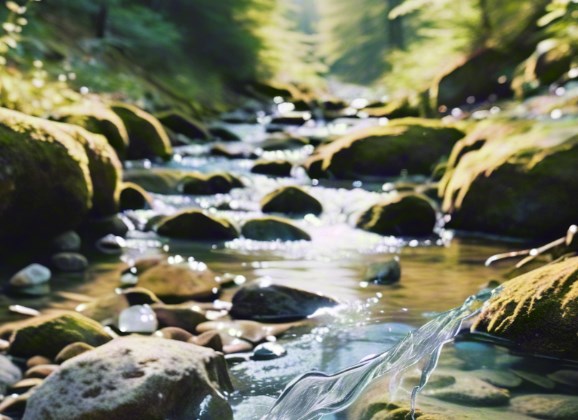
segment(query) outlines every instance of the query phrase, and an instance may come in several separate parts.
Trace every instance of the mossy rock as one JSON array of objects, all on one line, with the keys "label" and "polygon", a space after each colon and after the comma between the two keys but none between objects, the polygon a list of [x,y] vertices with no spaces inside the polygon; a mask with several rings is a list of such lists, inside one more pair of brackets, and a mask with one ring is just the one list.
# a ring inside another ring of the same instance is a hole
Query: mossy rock
[{"label": "mossy rock", "polygon": [[119,201],[120,205],[120,210],[138,210],[152,207],[153,200],[149,193],[135,183],[126,182],[122,184]]},{"label": "mossy rock", "polygon": [[384,177],[399,176],[402,171],[406,171],[410,174],[430,175],[436,164],[443,158],[450,154],[455,143],[465,135],[461,130],[438,121],[424,119],[408,118],[391,121],[387,126],[373,127],[356,131],[329,144],[319,147],[314,155],[309,158],[305,165],[310,176],[317,178],[357,179],[371,177]]},{"label": "mossy rock", "polygon": [[258,146],[265,151],[288,150],[299,149],[306,146],[310,143],[308,139],[301,137],[292,135],[285,133],[275,133],[267,138],[267,139]]},{"label": "mossy rock", "polygon": [[223,241],[230,240],[240,237],[237,229],[227,220],[207,215],[198,210],[186,210],[164,219],[157,225],[157,234],[172,238],[205,241]]},{"label": "mossy rock", "polygon": [[287,100],[295,99],[301,96],[301,94],[298,89],[294,86],[289,84],[281,84],[283,83],[268,81],[270,82],[254,82],[247,87],[249,91],[267,99],[272,99],[276,97],[281,97]]},{"label": "mossy rock", "polygon": [[110,107],[122,120],[126,127],[129,137],[129,147],[127,151],[127,159],[141,159],[159,157],[167,160],[172,154],[172,149],[169,137],[162,125],[154,116],[132,105],[116,103]]},{"label": "mossy rock", "polygon": [[265,217],[247,221],[243,226],[241,230],[242,235],[246,238],[261,241],[299,241],[301,240],[310,241],[311,239],[310,235],[287,220],[276,217]]},{"label": "mossy rock", "polygon": [[193,299],[197,299],[202,300],[216,297],[220,288],[219,284],[216,280],[216,275],[203,263],[195,262],[189,263],[174,264],[166,263],[160,263],[142,273],[138,278],[138,286],[148,290],[153,293],[166,303],[178,303]]},{"label": "mossy rock", "polygon": [[457,160],[451,158],[445,174],[440,183],[440,193],[444,196],[443,210],[452,214],[451,226],[458,229],[522,238],[550,239],[562,236],[570,225],[576,223],[576,208],[578,204],[578,185],[575,174],[576,163],[578,159],[578,133],[574,122],[532,123],[524,121],[490,120],[481,124],[456,147],[462,148],[481,138],[486,140],[480,149],[470,151]]},{"label": "mossy rock", "polygon": [[437,218],[435,208],[427,197],[417,194],[401,194],[385,202],[374,205],[362,214],[358,219],[356,223],[357,227],[364,230],[386,236],[411,236],[418,237],[431,235],[435,226]]},{"label": "mossy rock", "polygon": [[120,165],[115,153],[103,137],[88,132],[80,127],[32,117],[15,111],[0,108],[0,244],[31,243],[38,239],[45,239],[78,226],[90,211],[94,215],[107,215],[117,211]]},{"label": "mossy rock", "polygon": [[204,124],[177,111],[167,111],[156,115],[156,118],[160,121],[162,125],[166,127],[175,133],[181,134],[193,140],[209,140],[211,136],[208,129],[204,125]]},{"label": "mossy rock", "polygon": [[578,278],[578,256],[559,262],[550,264],[522,275],[503,284],[503,289],[488,301],[472,326],[472,331],[496,336],[510,341],[513,347],[520,351],[566,359],[578,360]]},{"label": "mossy rock", "polygon": [[408,98],[400,98],[382,106],[374,106],[365,108],[361,111],[369,117],[380,118],[385,118],[394,119],[410,117],[419,117],[420,113],[418,107],[412,104]]},{"label": "mossy rock", "polygon": [[63,348],[72,343],[81,342],[97,347],[111,340],[111,338],[99,323],[82,315],[75,313],[67,313],[65,314],[51,315],[34,318],[14,331],[10,339],[9,353],[13,356],[27,358],[39,355],[54,359]]},{"label": "mossy rock", "polygon": [[129,138],[127,130],[123,122],[116,113],[102,103],[87,103],[80,106],[59,109],[57,119],[61,121],[80,126],[91,132],[103,135],[116,152],[120,159],[125,158],[129,143]]},{"label": "mossy rock", "polygon": [[299,187],[293,186],[287,186],[275,190],[265,196],[261,201],[261,208],[264,213],[279,213],[291,215],[300,215],[311,214],[318,215],[322,213],[323,209],[321,203],[315,198]]},{"label": "mossy rock", "polygon": [[232,142],[241,141],[241,138],[236,134],[230,130],[224,127],[218,126],[209,127],[209,131],[212,137],[222,141],[228,142]]},{"label": "mossy rock", "polygon": [[276,160],[272,161],[268,160],[257,160],[251,169],[252,173],[281,177],[288,177],[291,175],[292,167],[293,167],[292,163],[287,161],[281,160]]},{"label": "mossy rock", "polygon": [[184,194],[199,195],[205,195],[224,194],[228,193],[235,188],[242,188],[244,185],[238,178],[228,173],[222,173],[202,174],[191,174],[184,177],[180,183],[180,188]]}]

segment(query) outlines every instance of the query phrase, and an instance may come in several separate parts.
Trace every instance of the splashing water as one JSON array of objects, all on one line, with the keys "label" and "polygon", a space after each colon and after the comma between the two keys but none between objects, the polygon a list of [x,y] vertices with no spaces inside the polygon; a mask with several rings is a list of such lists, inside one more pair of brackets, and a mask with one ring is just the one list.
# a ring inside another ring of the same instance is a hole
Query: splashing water
[{"label": "splashing water", "polygon": [[437,364],[443,345],[452,340],[458,333],[464,320],[481,312],[482,304],[499,290],[490,291],[486,289],[475,295],[470,296],[462,306],[440,314],[420,328],[410,333],[396,345],[388,350],[332,375],[328,375],[321,372],[309,372],[298,378],[288,385],[267,415],[261,420],[309,420],[318,419],[322,416],[342,411],[354,402],[370,382],[384,375],[390,375],[389,387],[390,397],[393,399],[404,372],[420,362],[424,362],[419,385],[414,387],[411,396],[412,419],[418,393],[423,389]]}]

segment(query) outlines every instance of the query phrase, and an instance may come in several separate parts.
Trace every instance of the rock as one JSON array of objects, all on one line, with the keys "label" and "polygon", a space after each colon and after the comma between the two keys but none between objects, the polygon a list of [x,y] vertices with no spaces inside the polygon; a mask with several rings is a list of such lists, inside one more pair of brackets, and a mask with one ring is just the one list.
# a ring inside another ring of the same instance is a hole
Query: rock
[{"label": "rock", "polygon": [[26,371],[24,377],[27,378],[35,378],[44,379],[54,372],[59,369],[59,366],[51,364],[52,365],[39,365],[29,369]]},{"label": "rock", "polygon": [[363,213],[361,214],[356,223],[357,227],[364,230],[386,236],[408,236],[419,237],[431,235],[435,226],[437,219],[436,211],[430,200],[424,196],[416,194],[400,194],[387,201],[374,205]]},{"label": "rock", "polygon": [[251,169],[252,173],[281,177],[290,177],[293,165],[292,166],[291,162],[280,160],[271,161],[265,160],[257,160]]},{"label": "rock", "polygon": [[259,146],[262,150],[266,151],[287,150],[299,149],[309,144],[309,141],[305,138],[292,135],[283,132],[281,133],[276,133],[270,136],[263,142]]},{"label": "rock", "polygon": [[318,148],[305,164],[306,169],[311,177],[320,178],[357,179],[367,177],[386,177],[399,176],[403,171],[413,175],[420,174],[429,176],[437,163],[443,158],[449,155],[455,143],[464,136],[463,132],[456,128],[438,121],[413,118],[393,120],[387,125],[358,130],[333,142]]},{"label": "rock", "polygon": [[81,237],[74,231],[67,231],[62,233],[55,237],[52,241],[52,247],[55,251],[64,252],[72,252],[79,251],[81,247],[82,243]]},{"label": "rock", "polygon": [[504,371],[489,369],[481,369],[477,370],[468,372],[468,374],[476,377],[488,383],[497,387],[502,388],[511,389],[519,387],[522,383],[522,379],[518,376],[513,373],[508,371]]},{"label": "rock", "polygon": [[410,98],[404,97],[379,106],[374,106],[365,108],[361,111],[366,115],[375,118],[385,118],[394,119],[412,117],[419,117],[420,113],[418,108],[415,104],[411,103]]},{"label": "rock", "polygon": [[287,352],[284,347],[276,343],[267,342],[259,345],[253,350],[252,359],[255,360],[269,360],[274,359],[285,356]]},{"label": "rock", "polygon": [[95,349],[95,347],[83,342],[76,342],[70,344],[66,346],[56,355],[55,360],[56,363],[61,364],[68,360],[73,358],[79,355]]},{"label": "rock", "polygon": [[224,127],[220,126],[214,126],[209,128],[210,134],[215,138],[219,140],[228,142],[233,141],[241,141],[241,138],[236,134],[230,130]]},{"label": "rock", "polygon": [[243,110],[237,110],[223,114],[221,114],[220,119],[224,122],[231,124],[257,124],[258,120],[255,112],[251,112]]},{"label": "rock", "polygon": [[19,394],[23,394],[38,386],[43,383],[43,379],[39,378],[27,378],[21,380],[9,387],[8,392],[12,394],[12,393]]},{"label": "rock", "polygon": [[[294,323],[274,324],[266,324],[254,321],[240,320],[234,320],[230,321],[211,321],[201,324],[197,327],[197,331],[203,334],[212,331],[220,332],[221,337],[227,336],[233,338],[239,338],[247,341],[251,343],[258,343],[279,335],[285,332],[295,325]],[[227,343],[230,340],[222,340]]]},{"label": "rock", "polygon": [[86,270],[88,266],[88,260],[82,254],[70,252],[64,252],[53,255],[51,258],[51,263],[52,267],[59,271],[66,272],[78,272]]},{"label": "rock", "polygon": [[310,241],[311,239],[310,235],[306,232],[289,222],[281,218],[275,217],[265,217],[257,219],[253,219],[246,222],[241,229],[241,233],[245,238],[260,241],[299,241],[301,240]]},{"label": "rock", "polygon": [[553,123],[517,121],[488,121],[479,124],[457,147],[466,146],[484,137],[486,141],[480,149],[468,152],[454,165],[449,165],[445,175],[440,184],[440,191],[444,197],[442,210],[452,215],[450,226],[457,229],[524,238],[551,239],[563,236],[570,225],[576,223],[574,207],[578,205],[578,185],[575,181],[574,167],[578,157],[578,147],[575,124],[571,121],[557,121]]},{"label": "rock", "polygon": [[175,264],[163,263],[159,264],[148,270],[138,277],[138,286],[148,289],[162,300],[168,302],[181,302],[192,299],[208,299],[217,296],[220,290],[219,283],[215,280],[216,275],[203,263],[197,262],[190,262]]},{"label": "rock", "polygon": [[256,95],[261,98],[270,100],[276,97],[280,97],[286,100],[291,100],[300,97],[301,95],[298,89],[293,85],[274,82],[268,81],[270,82],[254,82],[249,86],[247,87],[248,91]]},{"label": "rock", "polygon": [[122,184],[119,200],[120,211],[129,210],[136,210],[153,208],[152,207],[153,200],[150,194],[138,185],[131,182],[126,182]]},{"label": "rock", "polygon": [[563,369],[554,372],[548,375],[547,374],[547,378],[557,383],[562,385],[567,386],[574,388],[578,388],[578,370]]},{"label": "rock", "polygon": [[227,220],[207,215],[199,210],[185,210],[164,219],[157,225],[157,232],[159,235],[166,236],[171,238],[204,241],[225,241],[237,238],[239,234],[236,228]]},{"label": "rock", "polygon": [[[116,213],[121,166],[114,151],[102,136],[88,132],[80,127],[36,118],[12,110],[0,109],[0,116],[0,230],[0,246],[8,246],[12,249],[16,246],[33,244],[77,227],[90,211],[94,216]],[[46,181],[51,179],[59,179],[58,183]]]},{"label": "rock", "polygon": [[76,313],[40,316],[32,319],[15,330],[11,336],[9,353],[17,357],[31,357],[37,355],[45,356],[52,359],[65,347],[69,344],[80,341],[94,346],[98,346],[108,342],[111,338],[100,324],[88,318]]},{"label": "rock", "polygon": [[23,418],[27,420],[43,418],[74,419],[88,418],[95,419],[119,419],[136,418],[159,419],[163,418],[232,419],[232,410],[222,394],[232,390],[223,356],[209,349],[173,340],[134,336],[117,339],[92,351],[65,362],[59,371],[49,377],[30,397]]},{"label": "rock", "polygon": [[246,145],[234,143],[235,144],[229,145],[218,144],[211,147],[209,154],[212,156],[222,157],[228,159],[252,159],[256,158],[256,156]]},{"label": "rock", "polygon": [[126,128],[122,120],[109,108],[104,103],[92,102],[59,109],[56,118],[61,121],[80,126],[91,132],[103,135],[116,152],[121,159],[125,157],[129,142],[129,136]]},{"label": "rock", "polygon": [[278,285],[266,285],[252,284],[241,288],[234,295],[232,301],[231,316],[238,319],[246,319],[264,322],[280,322],[297,320],[305,318],[322,308],[336,306],[337,302],[331,298],[301,290]]},{"label": "rock", "polygon": [[[5,397],[0,404],[0,413],[8,414],[17,418],[21,418],[24,412],[28,399],[32,392],[28,392],[20,395],[14,394]],[[0,420],[12,420],[14,417],[6,417],[0,414]]]},{"label": "rock", "polygon": [[157,304],[153,304],[152,307],[155,312],[160,328],[173,327],[180,328],[191,333],[195,333],[198,325],[208,320],[199,307],[193,303],[185,303],[177,305],[170,305],[159,303]]},{"label": "rock", "polygon": [[236,177],[228,173],[214,173],[210,174],[202,174],[188,175],[182,179],[180,185],[181,189],[184,194],[199,195],[205,195],[224,194],[229,193],[232,189],[244,187],[243,183]]},{"label": "rock", "polygon": [[531,371],[516,369],[511,369],[511,372],[526,382],[539,387],[545,390],[551,391],[556,387],[556,383],[553,380],[542,374]]},{"label": "rock", "polygon": [[162,168],[152,168],[148,169],[133,169],[125,171],[124,176],[124,181],[128,183],[136,184],[148,192],[160,194],[176,194],[178,191],[178,187],[184,177],[188,175],[188,172]]},{"label": "rock", "polygon": [[169,327],[161,329],[155,335],[163,338],[175,340],[184,342],[188,342],[192,337],[193,339],[193,334],[180,328],[172,327]]},{"label": "rock", "polygon": [[119,315],[118,327],[121,332],[126,333],[130,333],[151,334],[157,330],[158,326],[158,322],[155,313],[149,305],[145,304],[146,305],[134,305],[123,310]]},{"label": "rock", "polygon": [[223,343],[221,336],[218,331],[207,331],[193,338],[188,341],[197,345],[210,348],[216,351],[222,352],[224,348]]},{"label": "rock", "polygon": [[129,146],[127,152],[127,159],[141,159],[157,157],[168,159],[172,154],[172,149],[168,135],[159,121],[152,115],[132,105],[116,103],[110,108],[121,118],[127,129],[129,137]]},{"label": "rock", "polygon": [[110,234],[109,234],[104,237],[98,240],[95,245],[97,250],[104,254],[113,255],[120,255],[123,251],[125,244],[124,238]]},{"label": "rock", "polygon": [[509,341],[516,349],[533,354],[540,354],[558,358],[578,360],[578,337],[575,333],[578,329],[578,284],[576,280],[578,273],[578,257],[573,257],[561,262],[553,263],[520,276],[503,284],[500,293],[490,299],[471,327],[472,331],[490,334]]},{"label": "rock", "polygon": [[175,133],[181,134],[193,140],[209,140],[211,136],[207,128],[202,123],[191,118],[178,111],[167,111],[156,115],[157,119],[166,127]]},{"label": "rock", "polygon": [[29,358],[26,363],[26,367],[30,368],[41,365],[47,365],[52,364],[52,360],[43,356],[34,356],[30,358]]},{"label": "rock", "polygon": [[318,215],[322,213],[323,209],[321,203],[301,188],[296,186],[286,186],[275,190],[265,196],[261,201],[261,208],[264,213],[281,213],[291,215],[300,215],[311,214]]},{"label": "rock", "polygon": [[457,375],[455,383],[448,386],[432,389],[425,388],[423,395],[449,402],[462,405],[490,407],[507,405],[510,398],[509,392],[507,390],[493,386],[488,383],[474,377],[470,376],[467,373],[462,375]]},{"label": "rock", "polygon": [[52,274],[50,270],[46,267],[42,265],[38,264],[32,264],[17,272],[10,280],[10,286],[17,288],[21,288],[26,287],[40,285],[49,282]]},{"label": "rock", "polygon": [[7,388],[17,382],[22,378],[22,374],[20,370],[11,360],[4,356],[0,354],[0,395],[5,395]]},{"label": "rock", "polygon": [[531,395],[526,395],[514,398],[510,401],[511,409],[515,411],[532,417],[545,419],[562,420],[572,420],[578,418],[578,397],[569,395],[549,394],[535,394]]},{"label": "rock", "polygon": [[104,218],[94,218],[88,219],[78,228],[79,232],[86,241],[93,242],[108,235],[111,235],[124,238],[131,229],[134,226],[130,220],[122,215],[118,214],[116,215]]},{"label": "rock", "polygon": [[271,118],[271,124],[276,125],[280,125],[301,126],[311,119],[311,114],[308,112],[303,112],[293,111],[295,112],[290,112]]},{"label": "rock", "polygon": [[386,261],[372,264],[368,266],[365,274],[364,281],[385,285],[393,284],[399,282],[401,275],[401,267],[398,256]]}]

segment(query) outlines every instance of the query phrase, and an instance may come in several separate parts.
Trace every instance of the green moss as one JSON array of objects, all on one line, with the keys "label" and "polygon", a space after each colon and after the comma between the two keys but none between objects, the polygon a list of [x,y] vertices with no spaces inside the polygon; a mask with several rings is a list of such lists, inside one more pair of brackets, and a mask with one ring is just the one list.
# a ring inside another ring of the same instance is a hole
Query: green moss
[{"label": "green moss", "polygon": [[551,264],[518,277],[503,284],[503,290],[489,301],[473,325],[471,330],[490,334],[512,341],[514,346],[522,351],[556,357],[578,360],[578,294],[578,256],[561,262]]},{"label": "green moss", "polygon": [[198,210],[185,210],[161,221],[157,227],[157,234],[177,239],[183,239],[205,241],[209,241],[214,240],[218,241],[231,240],[237,238],[239,234],[236,228],[227,220],[207,215]]},{"label": "green moss", "polygon": [[119,116],[125,125],[129,136],[129,147],[127,153],[127,158],[132,159],[140,159],[158,157],[165,159],[169,158],[172,154],[172,149],[169,138],[161,123],[155,117],[133,105],[116,103],[111,106],[112,110]]},{"label": "green moss", "polygon": [[245,238],[261,241],[296,241],[303,240],[308,241],[312,239],[309,234],[296,226],[289,221],[278,217],[264,217],[247,221],[243,226],[241,232]]},{"label": "green moss", "polygon": [[14,356],[26,358],[39,355],[53,359],[63,348],[72,343],[81,342],[94,346],[99,346],[111,340],[111,338],[100,324],[88,318],[76,313],[69,313],[35,318],[25,325],[20,327],[13,332],[10,341],[9,353]]},{"label": "green moss", "polygon": [[322,213],[323,209],[321,203],[301,188],[294,186],[289,186],[277,189],[266,195],[261,201],[261,208],[264,213],[280,213],[292,215],[298,215],[311,214],[318,215]]}]

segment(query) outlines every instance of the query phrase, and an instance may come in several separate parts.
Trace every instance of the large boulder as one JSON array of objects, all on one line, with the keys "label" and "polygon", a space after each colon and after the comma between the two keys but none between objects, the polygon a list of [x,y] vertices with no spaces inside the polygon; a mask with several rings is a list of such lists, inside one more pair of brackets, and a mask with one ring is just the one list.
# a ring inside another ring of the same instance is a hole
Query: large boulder
[{"label": "large boulder", "polygon": [[301,188],[296,186],[281,187],[267,194],[261,201],[261,208],[264,213],[279,213],[291,215],[300,215],[311,214],[318,215],[322,213],[323,209],[320,202]]},{"label": "large boulder", "polygon": [[463,154],[456,153],[456,159],[451,161],[440,184],[440,191],[444,198],[442,209],[452,215],[451,226],[460,229],[516,237],[550,239],[564,235],[569,226],[578,222],[575,209],[578,205],[578,184],[575,174],[576,163],[578,159],[578,131],[574,122],[534,123],[511,121],[488,121],[482,124],[455,147],[461,150],[469,144],[485,140],[481,147]]},{"label": "large boulder", "polygon": [[105,420],[137,418],[145,420],[176,419],[232,419],[232,410],[222,394],[233,391],[227,371],[225,360],[221,354],[207,348],[174,340],[134,336],[120,338],[96,349],[82,354],[66,362],[33,392],[27,404],[24,419],[76,419]]},{"label": "large boulder", "polygon": [[30,243],[39,238],[45,238],[77,227],[90,211],[94,217],[109,215],[118,211],[118,193],[120,186],[121,166],[114,151],[103,137],[89,132],[77,126],[49,121],[6,109],[0,109],[0,243]]},{"label": "large boulder", "polygon": [[242,235],[246,238],[261,241],[296,241],[303,240],[308,241],[312,239],[309,234],[293,224],[289,221],[276,217],[262,217],[264,218],[253,219],[246,222],[243,226],[241,230]]},{"label": "large boulder", "polygon": [[230,311],[231,316],[238,319],[246,319],[263,322],[283,322],[297,320],[305,318],[321,308],[336,306],[338,304],[334,299],[306,291],[279,285],[259,284],[252,284],[243,287],[234,294],[232,301],[232,307]]},{"label": "large boulder", "polygon": [[223,241],[235,239],[239,236],[237,229],[227,220],[207,215],[199,210],[185,210],[163,220],[159,223],[156,230],[159,235],[177,239],[182,239],[206,241]]},{"label": "large boulder", "polygon": [[40,355],[53,359],[63,348],[72,343],[81,342],[94,346],[99,346],[109,341],[111,337],[99,323],[82,315],[75,313],[64,313],[66,314],[49,315],[37,317],[17,327],[12,333],[10,340],[9,354],[19,357],[29,357]]},{"label": "large boulder", "polygon": [[435,208],[431,201],[425,196],[417,194],[400,194],[384,202],[376,204],[361,214],[356,223],[357,227],[367,231],[386,236],[413,236],[418,237],[431,235],[436,224],[437,217]]},{"label": "large boulder", "polygon": [[406,171],[410,174],[417,174],[430,175],[435,165],[444,157],[449,155],[455,143],[465,135],[462,131],[454,127],[432,120],[407,118],[393,121],[384,126],[373,127],[356,131],[318,149],[316,153],[309,158],[305,165],[310,177],[320,178],[357,179],[367,177],[384,177],[399,176],[402,171]]},{"label": "large boulder", "polygon": [[162,125],[154,116],[132,105],[119,103],[115,103],[111,107],[114,112],[120,117],[126,127],[129,137],[129,146],[127,152],[126,157],[130,159],[141,159],[159,157],[167,160],[172,154],[172,149],[169,137]]},{"label": "large boulder", "polygon": [[488,301],[472,326],[472,331],[492,335],[510,341],[513,347],[520,351],[567,359],[578,360],[578,256],[557,263],[553,263],[520,276],[503,284],[503,289]]}]

